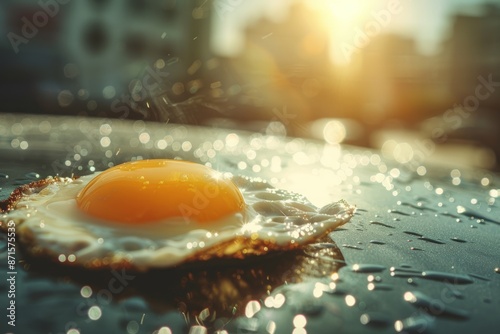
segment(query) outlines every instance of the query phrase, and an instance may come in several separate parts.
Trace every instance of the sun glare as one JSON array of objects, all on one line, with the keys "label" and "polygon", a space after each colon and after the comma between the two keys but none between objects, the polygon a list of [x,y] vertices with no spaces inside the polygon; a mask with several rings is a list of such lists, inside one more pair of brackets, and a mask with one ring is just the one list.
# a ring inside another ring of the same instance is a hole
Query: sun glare
[{"label": "sun glare", "polygon": [[350,0],[329,0],[328,3],[329,10],[337,23],[351,23],[359,20],[363,13],[364,8],[362,1]]},{"label": "sun glare", "polygon": [[372,4],[370,2],[361,0],[323,0],[312,2],[312,4],[321,17],[320,20],[326,23],[326,26],[329,31],[332,48],[330,53],[333,62],[339,65],[343,65],[349,63],[350,59],[346,59],[345,54],[342,53],[339,45],[352,44],[357,29],[362,29],[365,22],[369,15]]}]

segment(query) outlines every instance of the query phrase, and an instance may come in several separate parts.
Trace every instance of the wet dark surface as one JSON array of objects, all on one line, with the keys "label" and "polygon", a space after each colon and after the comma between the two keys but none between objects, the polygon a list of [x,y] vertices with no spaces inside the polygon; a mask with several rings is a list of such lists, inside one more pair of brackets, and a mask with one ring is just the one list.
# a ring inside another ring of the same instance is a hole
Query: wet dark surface
[{"label": "wet dark surface", "polygon": [[[497,332],[499,327],[500,295],[500,211],[499,207],[500,179],[490,172],[457,169],[412,168],[386,161],[377,153],[355,148],[327,146],[316,142],[215,129],[93,119],[14,117],[0,114],[0,198],[4,200],[15,187],[49,175],[82,175],[133,159],[178,157],[203,163],[210,163],[213,168],[238,174],[262,177],[275,186],[303,194],[319,207],[342,198],[359,208],[352,221],[302,251],[222,263],[210,262],[143,274],[118,270],[94,272],[70,268],[23,257],[21,244],[16,246],[16,328],[6,326],[8,283],[4,278],[0,283],[2,318],[1,329],[18,333],[218,333],[297,333],[444,333]],[[7,235],[0,233],[0,269],[7,277]]]}]

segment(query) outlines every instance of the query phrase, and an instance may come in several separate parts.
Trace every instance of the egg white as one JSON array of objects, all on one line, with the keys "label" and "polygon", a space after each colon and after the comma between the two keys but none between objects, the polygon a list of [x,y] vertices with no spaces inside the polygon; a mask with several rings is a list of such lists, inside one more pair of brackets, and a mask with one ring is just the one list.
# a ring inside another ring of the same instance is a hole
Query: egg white
[{"label": "egg white", "polygon": [[220,258],[243,258],[250,255],[260,255],[275,251],[295,248],[327,233],[350,220],[356,208],[341,200],[318,209],[304,197],[288,191],[276,189],[263,180],[238,176],[232,177],[233,182],[237,185],[243,195],[246,205],[245,211],[208,224],[199,224],[179,218],[134,226],[93,218],[81,212],[76,205],[76,196],[98,173],[76,179],[66,178],[50,179],[47,186],[39,191],[24,194],[13,210],[0,217],[0,227],[6,228],[9,222],[15,222],[17,236],[30,255],[45,256],[63,263],[95,268],[126,266],[138,270],[174,266],[187,262]]}]

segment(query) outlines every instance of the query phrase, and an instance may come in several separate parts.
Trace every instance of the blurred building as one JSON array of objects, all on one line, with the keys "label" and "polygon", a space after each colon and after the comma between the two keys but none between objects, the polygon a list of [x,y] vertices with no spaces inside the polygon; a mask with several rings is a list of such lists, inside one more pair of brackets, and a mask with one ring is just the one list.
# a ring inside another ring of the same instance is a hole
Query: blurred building
[{"label": "blurred building", "polygon": [[453,103],[448,106],[448,110],[443,111],[442,122],[447,131],[446,136],[452,140],[472,142],[489,148],[496,154],[497,168],[500,164],[500,134],[498,130],[500,123],[500,35],[496,32],[500,31],[500,5],[489,4],[484,6],[482,15],[476,16],[462,14],[454,16],[451,35],[444,45],[443,54],[448,59],[449,77],[449,85]]},{"label": "blurred building", "polygon": [[[67,47],[65,52],[79,70],[78,79],[82,86],[98,94],[106,87],[115,87],[119,92],[124,88],[132,94],[129,87],[130,81],[150,75],[150,85],[157,84],[164,87],[165,93],[172,97],[181,99],[187,96],[187,81],[195,75],[201,66],[197,64],[208,54],[209,24],[208,17],[210,2],[196,1],[177,1],[173,0],[157,1],[131,1],[108,0],[104,1],[78,1],[66,15],[63,42]],[[142,83],[143,87],[149,83]]]},{"label": "blurred building", "polygon": [[[225,60],[229,72],[221,81],[237,83],[240,87],[240,93],[231,100],[246,106],[247,114],[259,119],[280,121],[293,133],[297,134],[300,126],[306,121],[331,114],[334,107],[332,102],[333,84],[334,80],[331,61],[329,55],[329,31],[317,20],[318,14],[303,2],[297,1],[291,7],[285,20],[281,22],[273,22],[263,18],[248,26],[245,32],[245,46],[243,52],[233,59]],[[244,115],[236,115],[244,119]]]},{"label": "blurred building", "polygon": [[[500,82],[500,33],[500,5],[489,4],[484,6],[484,12],[482,16],[460,15],[456,15],[453,19],[453,23],[451,36],[447,42],[445,51],[449,55],[450,73],[450,83],[454,96],[458,99],[462,99],[474,93],[475,89],[478,84],[478,77],[482,76],[486,78],[491,75],[494,82]],[[481,102],[482,108],[500,108],[500,87],[498,87],[489,98]]]},{"label": "blurred building", "polygon": [[[464,161],[473,159],[473,152],[482,152],[485,157],[482,167],[492,168],[495,162],[500,160],[500,135],[498,128],[500,120],[500,35],[493,33],[500,30],[500,7],[493,5],[485,5],[483,15],[459,14],[452,17],[450,34],[443,42],[437,54],[425,56],[418,53],[412,39],[398,35],[390,34],[380,35],[372,38],[369,44],[356,55],[351,66],[356,78],[349,89],[351,93],[344,103],[347,109],[352,110],[353,115],[360,115],[360,121],[364,122],[371,133],[382,133],[391,138],[404,137],[412,143],[422,140],[433,140],[437,151],[441,153],[458,148],[458,152],[466,156],[458,157]],[[405,136],[401,136],[401,128],[406,130]]]},{"label": "blurred building", "polygon": [[[493,33],[500,30],[500,6],[487,5],[483,16],[476,16],[460,14],[452,18],[452,27],[450,35],[443,43],[438,54],[428,56],[418,53],[412,38],[394,34],[383,34],[372,38],[367,46],[354,56],[350,67],[354,82],[350,84],[359,88],[350,88],[353,93],[348,98],[347,108],[354,110],[353,114],[358,114],[363,118],[374,124],[392,119],[411,124],[443,113],[455,104],[461,104],[467,97],[476,93],[476,87],[484,80],[493,82],[491,95],[480,101],[479,109],[500,109],[500,35]],[[359,97],[356,101],[355,96]]]},{"label": "blurred building", "polygon": [[356,110],[354,114],[358,116],[363,123],[373,126],[381,126],[391,120],[412,121],[419,118],[420,105],[419,100],[422,96],[423,74],[425,57],[417,52],[414,39],[392,34],[384,34],[375,37],[354,57],[352,66],[355,77],[355,86],[352,90],[356,96],[352,95],[350,107]]},{"label": "blurred building", "polygon": [[[57,96],[63,76],[61,68],[62,58],[58,51],[59,32],[61,27],[61,15],[52,17],[45,13],[35,2],[27,0],[5,0],[0,3],[0,24],[2,35],[0,42],[0,97],[2,101],[1,112],[47,112],[40,107],[45,106],[49,99],[47,95]],[[34,16],[39,20],[36,26],[33,21]]]}]

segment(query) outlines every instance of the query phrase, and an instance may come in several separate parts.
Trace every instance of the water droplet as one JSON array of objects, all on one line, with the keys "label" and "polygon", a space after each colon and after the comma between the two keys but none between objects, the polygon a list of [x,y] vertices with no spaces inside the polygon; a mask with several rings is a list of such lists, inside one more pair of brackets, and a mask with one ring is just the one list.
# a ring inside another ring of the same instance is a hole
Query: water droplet
[{"label": "water droplet", "polygon": [[275,297],[271,296],[267,297],[264,302],[264,305],[269,308],[281,308],[284,304],[286,299],[284,295],[280,293],[279,293],[274,296]]},{"label": "water droplet", "polygon": [[431,315],[435,316],[452,317],[450,318],[467,319],[469,316],[469,312],[465,310],[457,308],[452,307],[446,304],[440,300],[432,298],[418,291],[409,291],[404,294],[404,299],[408,302],[416,307],[420,310],[426,312]]},{"label": "water droplet", "polygon": [[387,327],[389,324],[389,320],[386,315],[379,313],[371,312],[369,313],[365,313],[360,316],[360,320],[361,324],[376,327]]},{"label": "water droplet", "polygon": [[172,332],[170,328],[168,327],[162,327],[158,330],[157,334],[172,334]]},{"label": "water droplet", "polygon": [[306,326],[307,322],[307,320],[305,316],[301,314],[299,314],[295,316],[293,320],[293,324],[295,328],[303,328]]},{"label": "water droplet", "polygon": [[393,286],[386,284],[381,283],[377,284],[373,283],[369,283],[367,286],[368,290],[371,291],[377,290],[380,291],[388,291],[393,289]]},{"label": "water droplet", "polygon": [[457,237],[454,237],[450,238],[450,240],[461,243],[465,243],[468,241],[459,238]]},{"label": "water droplet", "polygon": [[401,320],[397,320],[394,325],[394,327],[397,332],[411,334],[419,334],[431,332],[435,322],[434,318],[430,316],[426,315],[417,315],[419,316],[414,316]]},{"label": "water droplet", "polygon": [[57,98],[58,102],[61,107],[66,107],[70,105],[73,101],[74,100],[74,96],[73,93],[68,90],[64,90],[59,93]]},{"label": "water droplet", "polygon": [[438,240],[437,240],[427,237],[422,236],[417,239],[421,240],[436,244],[445,244],[445,243]]},{"label": "water droplet", "polygon": [[416,281],[415,283],[413,279],[414,278],[408,278],[407,281],[407,283],[413,285],[417,285]]},{"label": "water droplet", "polygon": [[488,278],[477,274],[469,273],[469,276],[485,281],[490,281],[490,279]]},{"label": "water droplet", "polygon": [[207,308],[203,308],[205,309],[201,310],[200,314],[198,314],[198,319],[202,320],[200,321],[205,321],[210,315],[210,310]]},{"label": "water droplet", "polygon": [[385,266],[374,264],[354,264],[351,268],[352,272],[365,273],[370,273],[381,272],[385,270],[386,268]]},{"label": "water droplet", "polygon": [[456,218],[456,219],[461,221],[459,217],[460,216],[455,215],[445,211],[446,212],[441,213],[442,216],[453,217],[451,218]]},{"label": "water droplet", "polygon": [[375,240],[370,240],[370,243],[379,245],[383,245],[386,243],[381,241]]},{"label": "water droplet", "polygon": [[345,298],[345,302],[347,306],[351,307],[355,305],[356,303],[356,298],[354,296],[350,295],[346,295]]},{"label": "water droplet", "polygon": [[381,282],[382,280],[380,276],[369,275],[367,278],[367,281],[370,282]]},{"label": "water droplet", "polygon": [[85,298],[89,298],[92,294],[92,290],[90,286],[83,286],[80,291],[81,296]]},{"label": "water droplet", "polygon": [[88,317],[92,320],[97,320],[102,316],[102,312],[100,308],[97,306],[93,306],[89,308],[88,313]]},{"label": "water droplet", "polygon": [[255,314],[259,312],[261,308],[261,306],[259,302],[255,300],[253,300],[248,302],[245,308],[245,316],[248,318],[252,318]]},{"label": "water droplet", "polygon": [[401,215],[406,216],[411,216],[410,214],[397,210],[393,210],[389,209],[388,212],[388,213],[392,213]]},{"label": "water droplet", "polygon": [[[274,334],[276,331],[276,327],[277,327],[275,322],[271,320],[267,323],[266,327],[267,333],[268,334]],[[229,334],[228,332],[224,331],[219,334]]]},{"label": "water droplet", "polygon": [[348,294],[347,290],[344,289],[337,284],[332,282],[332,283],[329,284],[329,287],[332,289],[326,292],[331,294],[340,296],[344,296]]},{"label": "water droplet", "polygon": [[376,221],[372,221],[371,220],[370,225],[376,225],[385,227],[389,228],[394,229],[394,227],[388,224],[387,224],[380,222]]},{"label": "water droplet", "polygon": [[[140,326],[138,322],[136,321],[130,321],[127,325],[127,333],[130,334],[136,334],[139,332]],[[203,333],[207,333],[205,332],[193,332],[199,334]],[[191,334],[191,331],[190,332]]]},{"label": "water droplet", "polygon": [[40,178],[40,174],[34,172],[28,173],[23,176],[26,177],[28,179],[36,180]]},{"label": "water droplet", "polygon": [[479,213],[479,212],[464,208],[463,206],[457,206],[457,211],[458,213],[468,217],[471,219],[477,219],[488,222],[500,225],[500,222],[497,221],[487,217]]},{"label": "water droplet", "polygon": [[410,235],[417,236],[419,241],[420,240],[421,240],[437,244],[444,244],[446,243],[427,237],[426,237],[419,233],[408,231],[403,231],[403,233]]},{"label": "water droplet", "polygon": [[[196,326],[191,326],[188,334],[207,334],[208,332],[206,327],[198,325],[194,325]],[[254,320],[256,319],[251,319]]]},{"label": "water droplet", "polygon": [[439,281],[454,284],[470,284],[474,282],[470,277],[469,275],[465,275],[450,273],[434,271],[426,271],[422,272],[422,278]]},{"label": "water droplet", "polygon": [[358,250],[363,250],[363,248],[353,245],[345,244],[341,245],[346,248]]},{"label": "water droplet", "polygon": [[391,267],[390,270],[390,275],[393,277],[412,278],[415,277],[420,277],[422,273],[421,271],[411,269]]},{"label": "water droplet", "polygon": [[451,290],[450,291],[454,297],[456,297],[458,299],[464,299],[464,297],[463,293],[457,290],[453,289]]},{"label": "water droplet", "polygon": [[402,202],[398,202],[398,205],[402,205],[416,209],[424,211],[429,211],[436,212],[436,210],[425,206],[423,204],[420,200],[416,205],[412,204],[413,203]]},{"label": "water droplet", "polygon": [[421,237],[424,235],[415,232],[407,231],[403,231],[403,233],[410,235],[417,236],[417,237]]}]

